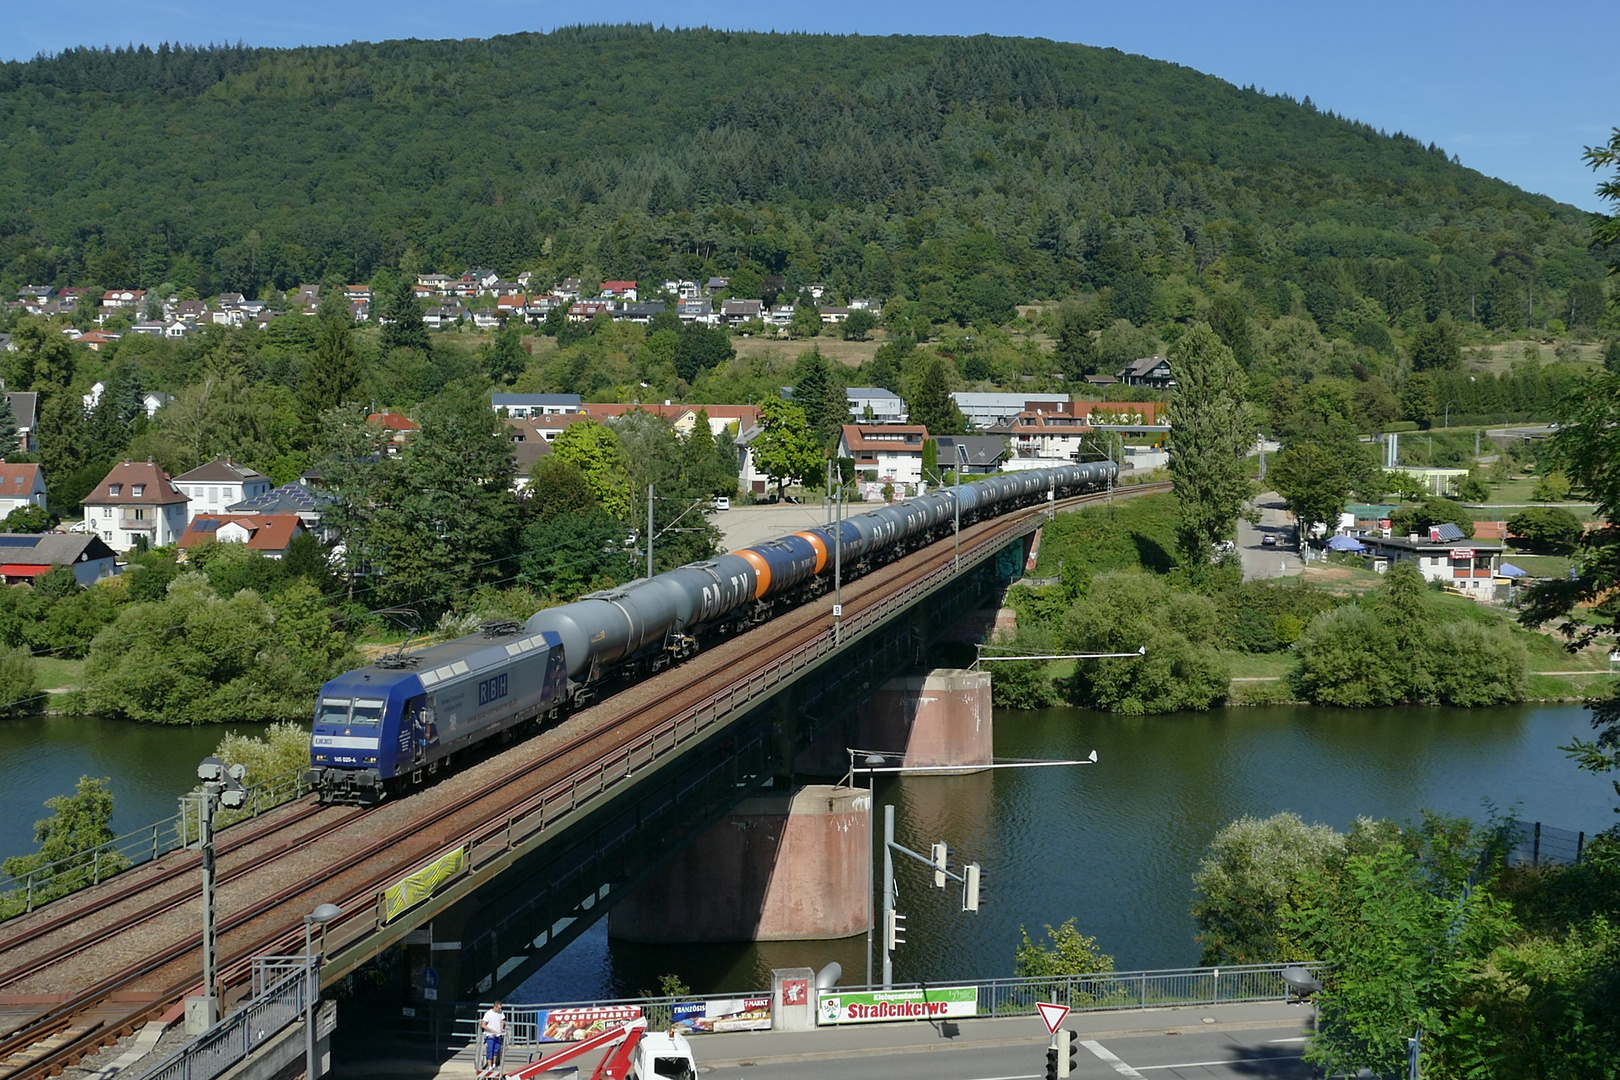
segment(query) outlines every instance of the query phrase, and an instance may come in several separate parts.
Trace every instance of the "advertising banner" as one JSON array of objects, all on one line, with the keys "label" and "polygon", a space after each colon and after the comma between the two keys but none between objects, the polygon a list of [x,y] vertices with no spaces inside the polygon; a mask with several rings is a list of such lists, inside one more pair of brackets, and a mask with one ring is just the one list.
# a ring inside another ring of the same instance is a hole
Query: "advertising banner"
[{"label": "advertising banner", "polygon": [[888,1021],[908,1019],[929,1019],[953,1017],[971,1017],[977,1015],[977,987],[948,987],[942,988],[857,992],[822,991],[818,1000],[817,1019],[818,1025],[831,1025]]},{"label": "advertising banner", "polygon": [[411,908],[432,896],[439,887],[462,873],[466,865],[466,851],[458,847],[413,872],[385,890],[384,923],[391,921]]},{"label": "advertising banner", "polygon": [[679,1033],[692,1034],[771,1029],[771,999],[767,996],[726,999],[679,1003],[673,1006],[673,1026]]},{"label": "advertising banner", "polygon": [[642,1014],[641,1006],[609,1006],[597,1008],[573,1008],[537,1010],[535,1014],[535,1042],[561,1042],[580,1041],[638,1019]]}]

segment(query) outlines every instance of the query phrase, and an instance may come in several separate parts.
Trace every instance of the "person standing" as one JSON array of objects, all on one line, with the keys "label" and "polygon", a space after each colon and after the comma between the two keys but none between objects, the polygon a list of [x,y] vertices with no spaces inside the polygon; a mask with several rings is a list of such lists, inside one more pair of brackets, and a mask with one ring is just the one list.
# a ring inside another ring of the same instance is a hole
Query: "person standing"
[{"label": "person standing", "polygon": [[484,1039],[484,1068],[492,1068],[498,1065],[503,1043],[505,1022],[502,1001],[496,1000],[488,1011],[483,1015],[480,1026]]}]

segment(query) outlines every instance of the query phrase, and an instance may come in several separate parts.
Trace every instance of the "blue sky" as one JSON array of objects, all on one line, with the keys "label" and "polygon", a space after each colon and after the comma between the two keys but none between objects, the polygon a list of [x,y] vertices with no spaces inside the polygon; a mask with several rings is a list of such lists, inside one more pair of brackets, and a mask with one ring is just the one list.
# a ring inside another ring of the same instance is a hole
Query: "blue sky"
[{"label": "blue sky", "polygon": [[1471,167],[1587,209],[1598,209],[1594,175],[1580,160],[1583,147],[1605,141],[1620,119],[1620,66],[1613,62],[1613,43],[1620,38],[1620,2],[1580,0],[1534,4],[1479,0],[1475,3],[1371,0],[1357,4],[1168,0],[993,3],[938,2],[859,3],[841,0],[787,6],[703,0],[680,4],[640,2],[570,5],[522,0],[350,0],[288,0],[251,6],[192,0],[144,0],[138,3],[84,0],[66,5],[15,3],[4,19],[0,59],[21,59],[75,45],[242,40],[252,45],[285,46],[408,37],[463,38],[605,21],[824,32],[1029,35],[1111,47],[1189,66],[1233,81],[1311,98],[1319,107],[1442,145]]}]

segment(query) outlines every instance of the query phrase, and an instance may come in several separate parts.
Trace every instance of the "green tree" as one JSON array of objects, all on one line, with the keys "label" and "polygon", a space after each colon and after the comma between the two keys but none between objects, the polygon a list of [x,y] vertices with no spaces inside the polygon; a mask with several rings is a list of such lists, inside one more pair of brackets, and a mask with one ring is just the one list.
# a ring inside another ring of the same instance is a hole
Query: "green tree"
[{"label": "green tree", "polygon": [[36,662],[32,654],[25,649],[14,648],[0,654],[0,717],[17,715],[34,709],[37,705],[38,686]]},{"label": "green tree", "polygon": [[569,463],[579,470],[596,502],[607,515],[620,520],[628,520],[633,503],[628,463],[618,437],[611,428],[595,421],[586,421],[566,427],[552,444],[552,457],[559,461]]},{"label": "green tree", "polygon": [[1096,938],[1079,933],[1076,917],[1071,917],[1055,930],[1048,924],[1045,928],[1049,945],[1033,942],[1025,928],[1020,926],[1021,939],[1014,956],[1014,976],[1018,978],[1057,978],[1104,973],[1114,970],[1114,958],[1099,951]]},{"label": "green tree", "polygon": [[313,352],[300,363],[298,394],[300,412],[307,424],[313,425],[327,409],[343,406],[354,400],[362,381],[362,364],[353,340],[353,329],[346,310],[340,316],[322,317]]},{"label": "green tree", "polygon": [[[114,850],[96,854],[96,849],[116,838],[112,828],[113,800],[108,780],[81,776],[72,795],[51,797],[44,803],[53,815],[34,823],[34,837],[40,848],[33,854],[8,858],[0,867],[15,880],[32,882],[33,901],[36,905],[116,873],[128,866],[128,860]],[[0,914],[15,915],[25,897],[14,892],[7,897],[8,903],[0,908]]]},{"label": "green tree", "polygon": [[1518,545],[1549,554],[1566,554],[1572,552],[1583,536],[1584,528],[1579,518],[1565,508],[1552,508],[1532,507],[1521,511],[1506,520],[1508,530]]},{"label": "green tree", "polygon": [[812,480],[818,476],[824,457],[819,442],[809,427],[803,411],[796,405],[774,398],[767,398],[760,406],[760,434],[753,440],[752,451],[756,467],[777,484],[777,492],[780,499],[787,484]]},{"label": "green tree", "polygon": [[54,527],[56,518],[42,507],[30,504],[13,509],[0,524],[0,531],[15,533],[43,533]]},{"label": "green tree", "polygon": [[15,415],[8,396],[0,393],[0,460],[15,453],[21,448],[21,439]]},{"label": "green tree", "polygon": [[1331,449],[1312,442],[1290,444],[1278,455],[1267,477],[1284,499],[1286,507],[1296,515],[1302,533],[1308,536],[1313,525],[1322,524],[1330,529],[1336,525],[1350,494],[1350,481],[1343,458]]},{"label": "green tree", "polygon": [[1232,353],[1205,324],[1196,324],[1171,348],[1169,357],[1177,384],[1170,404],[1170,470],[1180,511],[1178,546],[1188,565],[1201,566],[1208,562],[1213,545],[1229,537],[1253,489],[1247,475],[1246,457],[1258,430],[1246,397],[1246,380]]},{"label": "green tree", "polygon": [[1073,301],[1068,301],[1058,307],[1053,316],[1054,357],[1057,369],[1068,383],[1082,382],[1085,376],[1096,373],[1098,363],[1097,346],[1092,334],[1094,312],[1092,308]]},{"label": "green tree", "polygon": [[1410,341],[1410,359],[1414,371],[1454,370],[1462,366],[1461,336],[1460,330],[1448,315],[1442,315],[1438,320],[1421,326],[1414,332]]},{"label": "green tree", "polygon": [[1296,663],[1289,677],[1294,695],[1316,704],[1346,707],[1372,707],[1388,705],[1400,699],[1403,687],[1396,666],[1411,659],[1399,657],[1390,629],[1371,612],[1356,605],[1348,605],[1314,617],[1300,635],[1292,650]]},{"label": "green tree", "polygon": [[795,366],[793,402],[804,412],[808,424],[823,447],[829,448],[835,445],[844,423],[849,420],[848,404],[844,389],[835,379],[831,368],[819,348],[813,346],[810,350],[801,355]]},{"label": "green tree", "polygon": [[927,362],[917,382],[912,397],[907,403],[910,423],[925,426],[931,436],[961,434],[966,428],[966,421],[950,395],[950,383],[946,373],[945,360],[936,356]]},{"label": "green tree", "polygon": [[1416,371],[1407,377],[1399,395],[1401,415],[1406,419],[1427,427],[1432,425],[1434,419],[1440,412],[1433,379],[1427,372]]},{"label": "green tree", "polygon": [[523,323],[521,319],[511,318],[499,331],[492,342],[482,350],[483,370],[490,381],[510,385],[522,374],[528,362],[529,356],[522,346]]},{"label": "green tree", "polygon": [[413,283],[407,275],[401,275],[382,315],[383,324],[380,340],[382,348],[385,352],[395,349],[413,349],[426,353],[430,347],[428,331],[422,319],[422,308],[414,293]]},{"label": "green tree", "polygon": [[1309,886],[1318,881],[1345,852],[1345,837],[1326,825],[1306,825],[1298,815],[1284,811],[1264,820],[1245,816],[1223,827],[1210,843],[1193,879],[1196,897],[1191,910],[1199,928],[1197,939],[1203,948],[1200,963],[1207,966],[1272,963],[1315,959],[1312,943],[1302,939],[1292,921],[1308,894]]},{"label": "green tree", "polygon": [[682,326],[674,349],[673,362],[677,376],[689,383],[694,382],[701,373],[716,369],[736,356],[726,331],[721,328],[707,328],[694,321]]},{"label": "green tree", "polygon": [[863,308],[852,311],[841,325],[843,339],[849,341],[866,341],[877,326],[878,319],[869,310]]},{"label": "green tree", "polygon": [[1428,497],[1419,502],[1400,506],[1389,515],[1394,535],[1407,535],[1415,533],[1425,537],[1433,526],[1444,524],[1455,524],[1465,536],[1472,537],[1474,532],[1474,523],[1472,515],[1464,506],[1453,500],[1437,497]]},{"label": "green tree", "polygon": [[817,308],[814,304],[801,303],[796,305],[788,327],[789,337],[798,340],[820,336],[823,325]]},{"label": "green tree", "polygon": [[1058,642],[1069,652],[1130,653],[1145,650],[1136,658],[1086,660],[1079,662],[1068,690],[1076,705],[1135,715],[1206,709],[1226,698],[1229,680],[1228,664],[1216,649],[1221,625],[1213,600],[1198,594],[1171,590],[1162,578],[1150,574],[1113,572],[1094,576],[1086,596],[1074,605],[1064,618]]},{"label": "green tree", "polygon": [[1532,499],[1543,502],[1563,502],[1570,496],[1571,488],[1569,480],[1561,470],[1553,469],[1538,477],[1531,494]]}]

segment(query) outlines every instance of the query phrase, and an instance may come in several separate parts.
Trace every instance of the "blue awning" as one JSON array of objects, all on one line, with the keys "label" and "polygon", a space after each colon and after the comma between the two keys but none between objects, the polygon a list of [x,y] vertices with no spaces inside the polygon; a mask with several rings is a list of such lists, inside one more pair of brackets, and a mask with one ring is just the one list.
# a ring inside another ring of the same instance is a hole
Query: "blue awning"
[{"label": "blue awning", "polygon": [[1498,576],[1511,577],[1516,577],[1529,576],[1526,571],[1510,563],[1502,562],[1497,569]]},{"label": "blue awning", "polygon": [[1326,545],[1330,550],[1346,552],[1361,552],[1366,550],[1365,545],[1352,536],[1337,535],[1328,540]]}]

